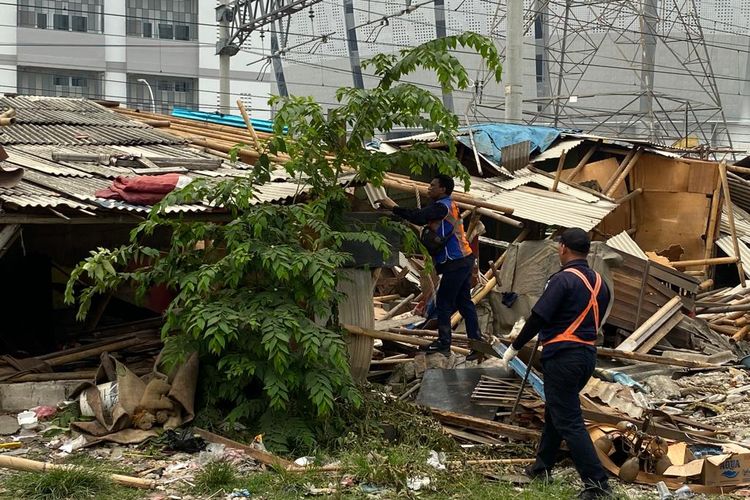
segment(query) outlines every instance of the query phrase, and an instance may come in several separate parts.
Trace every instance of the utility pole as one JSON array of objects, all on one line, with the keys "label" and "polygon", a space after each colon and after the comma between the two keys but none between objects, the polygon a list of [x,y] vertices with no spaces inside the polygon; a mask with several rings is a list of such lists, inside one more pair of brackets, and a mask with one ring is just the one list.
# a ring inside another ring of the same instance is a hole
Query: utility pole
[{"label": "utility pole", "polygon": [[347,46],[351,69],[354,87],[356,88],[363,89],[364,85],[358,48],[358,43],[357,36],[354,13],[353,0],[343,0],[343,4]]},{"label": "utility pole", "polygon": [[513,123],[522,123],[523,70],[522,55],[523,29],[523,0],[508,0],[507,5],[506,28],[506,66],[508,78],[505,87],[505,121]]},{"label": "utility pole", "polygon": [[[549,44],[549,28],[548,24],[549,12],[548,0],[534,0],[534,10],[536,14],[534,21],[535,51],[535,73],[537,93],[538,98],[551,97],[551,92],[549,74],[549,56],[548,52]],[[537,111],[542,112],[549,106],[550,102],[540,102],[537,106]]]},{"label": "utility pole", "polygon": [[658,18],[658,8],[657,4],[658,0],[643,0],[642,9],[640,18],[641,22],[641,30],[642,34],[641,39],[642,50],[641,57],[641,93],[639,105],[640,111],[642,115],[647,117],[646,125],[649,139],[655,139],[655,116],[653,112],[654,67],[655,63],[656,46],[657,42],[656,37],[656,33]]},{"label": "utility pole", "polygon": [[[436,38],[445,38],[447,35],[445,9],[445,0],[434,0],[434,9],[436,33]],[[442,93],[442,98],[445,108],[452,112],[454,111],[454,106],[452,93],[444,91]]]},{"label": "utility pole", "polygon": [[216,8],[217,18],[219,25],[219,40],[217,44],[217,53],[219,56],[220,83],[219,87],[220,97],[220,112],[224,114],[229,114],[231,110],[230,106],[230,61],[232,56],[229,44],[230,32],[230,26],[233,16],[232,10],[229,5],[230,0],[221,0],[221,4]]}]

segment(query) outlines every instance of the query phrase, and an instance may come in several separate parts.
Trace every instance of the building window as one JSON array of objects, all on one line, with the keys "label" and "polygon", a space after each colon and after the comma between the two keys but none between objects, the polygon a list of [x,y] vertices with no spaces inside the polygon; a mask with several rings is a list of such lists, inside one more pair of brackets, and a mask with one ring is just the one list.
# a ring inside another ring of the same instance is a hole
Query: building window
[{"label": "building window", "polygon": [[55,13],[53,18],[54,26],[54,30],[58,30],[69,31],[69,17],[67,14],[63,14]]},{"label": "building window", "polygon": [[175,25],[175,40],[190,40],[190,30],[189,26],[185,25]]},{"label": "building window", "polygon": [[[126,0],[126,15],[128,20],[137,20],[141,25],[137,27],[127,23],[127,36],[140,36],[151,38],[186,40],[196,40],[198,34],[195,28],[198,22],[198,0]],[[149,29],[145,29],[145,23],[150,25]]]},{"label": "building window", "polygon": [[19,9],[18,14],[18,20],[19,26],[24,27],[35,27],[34,16],[34,11],[23,10]]},{"label": "building window", "polygon": [[174,107],[195,108],[198,102],[198,79],[177,78],[165,76],[128,74],[128,89],[127,102],[129,107],[150,110],[152,104],[151,97],[146,86],[138,80],[143,79],[149,82],[154,92],[154,106],[158,112],[167,114],[171,113]]},{"label": "building window", "polygon": [[64,2],[48,0],[18,0],[18,26],[42,29],[52,29],[64,31],[89,32],[96,32],[101,33],[103,29],[103,0],[71,0]]},{"label": "building window", "polygon": [[172,82],[165,80],[159,80],[158,85],[157,87],[159,91],[172,91],[173,89],[173,82]]},{"label": "building window", "polygon": [[173,25],[169,24],[163,24],[161,23],[158,25],[159,29],[159,39],[174,39],[173,32]]},{"label": "building window", "polygon": [[70,77],[66,76],[55,75],[53,79],[53,82],[55,86],[68,86],[69,84]]},{"label": "building window", "polygon": [[87,32],[87,17],[79,16],[72,16],[72,31],[81,32]]},{"label": "building window", "polygon": [[88,86],[88,82],[87,78],[83,77],[72,77],[71,80],[71,86],[74,87],[86,87]]}]

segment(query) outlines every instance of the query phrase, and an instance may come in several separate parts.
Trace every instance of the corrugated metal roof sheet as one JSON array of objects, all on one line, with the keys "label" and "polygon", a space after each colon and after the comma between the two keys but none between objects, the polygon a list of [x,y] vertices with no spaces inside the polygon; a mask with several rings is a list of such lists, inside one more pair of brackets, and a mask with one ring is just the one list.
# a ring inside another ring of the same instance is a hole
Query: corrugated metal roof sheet
[{"label": "corrugated metal roof sheet", "polygon": [[514,208],[513,217],[563,227],[579,227],[588,231],[597,225],[608,214],[618,206],[612,201],[572,186],[560,183],[556,192],[533,187],[527,184],[537,183],[547,187],[554,181],[547,176],[524,169],[515,173],[522,173],[521,177],[497,182],[493,179],[482,179],[472,177],[470,195],[488,202]]},{"label": "corrugated metal roof sheet", "polygon": [[648,260],[648,257],[645,253],[639,246],[630,236],[627,232],[623,231],[617,235],[612,237],[606,241],[606,245],[610,247],[624,252],[643,260]]},{"label": "corrugated metal roof sheet", "polygon": [[63,124],[57,125],[25,124],[17,123],[2,128],[0,135],[0,144],[6,145],[25,144],[40,145],[44,144],[55,145],[128,145],[151,144],[176,144],[185,143],[187,140],[168,135],[151,128],[121,127],[81,125],[69,125]]},{"label": "corrugated metal roof sheet", "polygon": [[531,163],[534,163],[551,159],[557,159],[566,151],[570,151],[578,147],[586,141],[583,139],[565,139],[567,140],[562,140],[542,153],[531,159]]},{"label": "corrugated metal roof sheet", "polygon": [[[0,111],[12,106],[17,112],[17,124],[0,129],[0,144],[6,144],[8,168],[23,167],[25,174],[19,184],[11,188],[0,189],[0,201],[5,209],[27,210],[48,208],[103,213],[110,211],[146,214],[151,206],[139,206],[119,201],[96,198],[95,192],[110,185],[115,176],[134,176],[132,168],[90,161],[58,161],[53,159],[53,153],[117,157],[125,156],[178,159],[203,158],[216,159],[216,157],[189,147],[186,141],[115,113],[92,102],[78,99],[35,97],[0,97]],[[288,173],[281,168],[271,174],[274,181],[258,188],[253,203],[289,201],[306,188],[295,179],[290,179]],[[245,177],[252,166],[240,162],[232,163],[225,161],[217,170],[191,170],[186,175],[195,178]],[[202,203],[168,207],[167,212],[209,212],[215,209]],[[352,176],[343,176],[342,183],[350,182]]]}]

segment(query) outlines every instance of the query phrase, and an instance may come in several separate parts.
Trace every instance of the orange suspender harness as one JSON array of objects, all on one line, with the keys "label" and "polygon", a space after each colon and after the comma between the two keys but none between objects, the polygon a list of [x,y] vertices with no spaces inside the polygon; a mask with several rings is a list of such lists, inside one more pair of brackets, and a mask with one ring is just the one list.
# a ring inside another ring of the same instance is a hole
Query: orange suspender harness
[{"label": "orange suspender harness", "polygon": [[552,343],[566,341],[570,341],[590,345],[594,345],[596,340],[585,340],[576,335],[575,332],[586,317],[589,311],[593,309],[596,330],[598,333],[600,320],[599,311],[599,306],[597,300],[597,296],[600,290],[602,281],[601,276],[595,272],[596,279],[593,288],[583,273],[576,269],[572,268],[568,268],[563,271],[572,273],[580,279],[591,293],[591,297],[588,304],[577,318],[570,324],[566,330],[547,341],[542,343],[545,346]]}]

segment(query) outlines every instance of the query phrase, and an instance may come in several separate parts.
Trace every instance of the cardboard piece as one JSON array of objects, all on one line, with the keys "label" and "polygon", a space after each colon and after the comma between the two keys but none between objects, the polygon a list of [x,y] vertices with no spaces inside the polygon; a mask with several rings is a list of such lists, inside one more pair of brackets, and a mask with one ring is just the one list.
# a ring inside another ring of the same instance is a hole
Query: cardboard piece
[{"label": "cardboard piece", "polygon": [[[742,486],[750,484],[750,451],[741,447],[725,446],[725,448],[735,450],[745,450],[741,453],[730,453],[695,460],[686,443],[676,442],[669,445],[668,456],[674,464],[666,470],[664,476],[640,471],[633,482],[637,483],[653,485],[663,480],[670,489],[676,489],[687,483],[694,493],[727,493]],[[605,433],[615,431],[614,427],[606,425],[595,424],[588,427],[589,435],[594,442]],[[619,467],[612,461],[610,457],[595,447],[598,456],[604,468],[614,475],[618,475]]]}]

